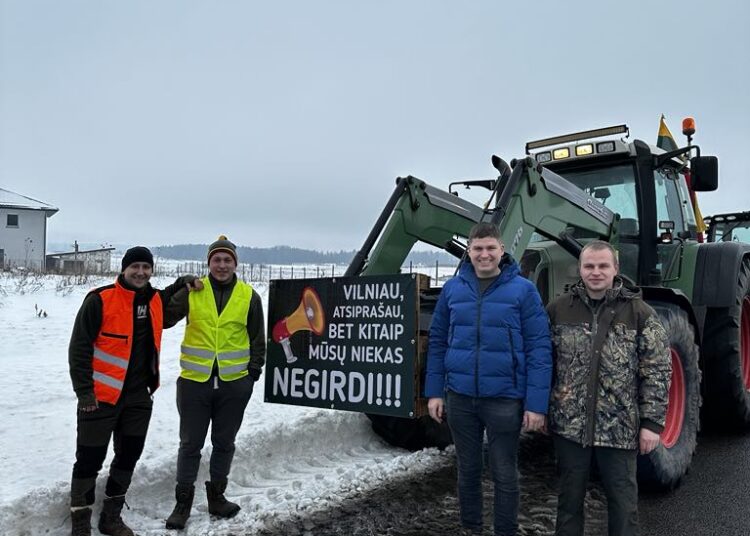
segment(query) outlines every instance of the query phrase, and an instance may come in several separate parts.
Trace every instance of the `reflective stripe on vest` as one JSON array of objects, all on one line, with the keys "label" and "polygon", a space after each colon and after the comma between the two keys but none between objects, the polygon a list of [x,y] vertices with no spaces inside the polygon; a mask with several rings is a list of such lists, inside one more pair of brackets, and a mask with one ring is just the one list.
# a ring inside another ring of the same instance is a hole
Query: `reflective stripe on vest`
[{"label": "reflective stripe on vest", "polygon": [[[111,404],[116,404],[121,394],[127,372],[132,349],[134,324],[134,310],[135,292],[124,288],[117,280],[113,286],[99,291],[99,295],[102,301],[102,320],[100,330],[94,342],[92,358],[94,393],[97,400]],[[149,303],[149,313],[157,358],[156,369],[158,387],[158,353],[160,349],[163,320],[162,302],[159,293],[155,292]]]},{"label": "reflective stripe on vest", "polygon": [[181,349],[180,364],[182,378],[202,383],[209,379],[215,362],[218,363],[219,377],[224,381],[232,381],[247,376],[250,357],[250,342],[247,330],[247,319],[253,290],[251,286],[237,279],[229,299],[220,315],[218,315],[212,287],[208,277],[203,277],[204,290],[189,292],[189,306],[188,321]]}]

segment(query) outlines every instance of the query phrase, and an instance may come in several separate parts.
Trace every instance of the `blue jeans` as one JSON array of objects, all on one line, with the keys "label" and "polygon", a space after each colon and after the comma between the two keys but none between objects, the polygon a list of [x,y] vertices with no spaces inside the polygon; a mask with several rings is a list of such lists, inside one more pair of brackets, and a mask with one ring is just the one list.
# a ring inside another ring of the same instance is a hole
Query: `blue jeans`
[{"label": "blue jeans", "polygon": [[481,531],[483,505],[481,479],[483,464],[483,443],[485,429],[487,433],[489,461],[494,485],[494,531],[496,536],[515,536],[518,528],[517,518],[519,503],[519,494],[517,460],[519,439],[523,412],[523,401],[514,399],[502,398],[475,398],[448,391],[446,405],[447,421],[454,440],[458,466],[458,490],[461,524],[468,529]]}]

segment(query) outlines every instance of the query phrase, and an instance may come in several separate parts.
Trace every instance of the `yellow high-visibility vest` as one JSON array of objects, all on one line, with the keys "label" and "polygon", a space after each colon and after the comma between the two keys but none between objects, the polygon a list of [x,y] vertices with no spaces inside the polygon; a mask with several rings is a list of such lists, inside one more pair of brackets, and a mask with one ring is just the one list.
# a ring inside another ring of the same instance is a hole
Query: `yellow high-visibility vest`
[{"label": "yellow high-visibility vest", "polygon": [[248,365],[250,357],[250,342],[247,330],[247,320],[253,290],[251,286],[237,279],[229,300],[219,316],[211,284],[208,277],[203,277],[202,281],[205,288],[201,291],[190,291],[189,296],[189,305],[188,322],[181,348],[180,365],[182,378],[198,382],[208,382],[215,360],[218,364],[219,377],[224,381],[233,381],[248,375]]}]

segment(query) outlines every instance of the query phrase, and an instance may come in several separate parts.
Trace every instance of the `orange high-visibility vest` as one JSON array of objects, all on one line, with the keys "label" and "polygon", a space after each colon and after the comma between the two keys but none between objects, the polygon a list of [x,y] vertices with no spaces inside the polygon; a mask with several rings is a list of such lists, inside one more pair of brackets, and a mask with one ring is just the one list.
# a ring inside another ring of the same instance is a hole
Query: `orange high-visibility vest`
[{"label": "orange high-visibility vest", "polygon": [[[117,280],[114,285],[99,291],[103,306],[101,327],[94,344],[92,357],[94,388],[94,393],[97,400],[111,404],[116,404],[121,394],[132,350],[134,325],[134,308],[135,292],[124,288]],[[156,371],[158,388],[158,357],[160,349],[163,324],[162,302],[158,292],[155,292],[149,303],[151,324],[156,352]]]}]

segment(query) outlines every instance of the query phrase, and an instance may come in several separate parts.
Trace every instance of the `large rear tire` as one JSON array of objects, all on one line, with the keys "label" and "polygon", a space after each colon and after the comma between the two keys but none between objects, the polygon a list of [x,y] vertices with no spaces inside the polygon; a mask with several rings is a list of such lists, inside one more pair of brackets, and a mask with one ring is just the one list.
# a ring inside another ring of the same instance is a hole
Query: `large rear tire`
[{"label": "large rear tire", "polygon": [[416,419],[403,418],[368,414],[373,430],[387,442],[392,445],[412,451],[420,450],[424,448],[435,447],[443,449],[452,444],[452,437],[446,423],[438,424],[427,415]]},{"label": "large rear tire", "polygon": [[673,304],[659,303],[653,305],[668,335],[672,362],[672,375],[665,428],[661,435],[661,444],[647,456],[638,455],[638,479],[640,488],[659,491],[674,489],[688,471],[696,446],[700,420],[701,396],[700,392],[701,374],[699,367],[699,349],[695,341],[695,328],[691,323],[686,312]]},{"label": "large rear tire", "polygon": [[707,311],[704,335],[704,357],[706,400],[703,417],[703,422],[706,428],[725,431],[743,431],[750,428],[750,259],[746,258],[742,261],[737,279],[734,303],[729,307],[711,308]]}]

